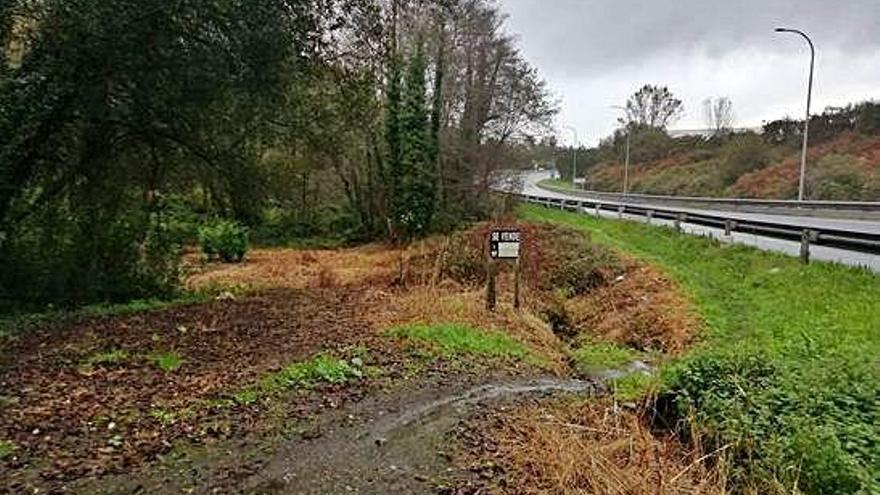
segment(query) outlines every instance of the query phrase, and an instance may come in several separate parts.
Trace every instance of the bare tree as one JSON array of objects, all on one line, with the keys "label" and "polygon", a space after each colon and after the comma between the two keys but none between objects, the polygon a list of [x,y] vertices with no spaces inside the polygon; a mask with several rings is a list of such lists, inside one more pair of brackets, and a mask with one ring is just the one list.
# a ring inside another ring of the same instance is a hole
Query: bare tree
[{"label": "bare tree", "polygon": [[684,110],[682,101],[674,97],[667,87],[662,86],[645,85],[630,97],[626,104],[626,117],[619,119],[621,124],[628,125],[634,125],[659,129],[664,129],[679,118]]},{"label": "bare tree", "polygon": [[703,101],[703,107],[704,117],[707,127],[712,130],[714,136],[719,136],[727,134],[732,131],[734,122],[733,107],[731,99],[727,97],[719,97],[717,98],[708,98]]}]

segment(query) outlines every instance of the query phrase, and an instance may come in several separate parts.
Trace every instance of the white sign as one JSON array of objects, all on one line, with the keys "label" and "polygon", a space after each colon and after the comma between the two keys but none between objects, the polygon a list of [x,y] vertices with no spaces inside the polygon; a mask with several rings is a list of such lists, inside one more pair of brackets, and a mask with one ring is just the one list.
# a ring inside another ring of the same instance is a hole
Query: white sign
[{"label": "white sign", "polygon": [[519,231],[492,231],[490,238],[490,254],[493,259],[516,259],[520,257],[520,253],[521,235]]}]

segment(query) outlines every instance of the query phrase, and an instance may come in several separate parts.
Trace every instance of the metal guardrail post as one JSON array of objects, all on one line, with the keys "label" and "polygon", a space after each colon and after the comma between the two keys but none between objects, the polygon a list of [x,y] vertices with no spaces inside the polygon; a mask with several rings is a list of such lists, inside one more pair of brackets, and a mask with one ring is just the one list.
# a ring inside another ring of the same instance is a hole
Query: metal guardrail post
[{"label": "metal guardrail post", "polygon": [[686,214],[681,213],[677,213],[675,217],[674,222],[674,227],[677,232],[681,232],[682,230],[682,225],[681,225],[686,219]]},{"label": "metal guardrail post", "polygon": [[732,235],[732,231],[736,228],[736,223],[732,220],[726,220],[725,223],[725,234],[723,235],[728,236],[728,237]]},{"label": "metal guardrail post", "polygon": [[800,252],[800,258],[803,264],[809,264],[810,258],[811,243],[818,242],[819,232],[805,228],[802,233]]},{"label": "metal guardrail post", "polygon": [[622,219],[625,212],[625,207],[624,205],[620,205],[618,208],[618,216],[621,220]]},{"label": "metal guardrail post", "polygon": [[648,210],[646,215],[647,219],[647,223],[650,224],[652,223],[654,212],[653,210]]}]

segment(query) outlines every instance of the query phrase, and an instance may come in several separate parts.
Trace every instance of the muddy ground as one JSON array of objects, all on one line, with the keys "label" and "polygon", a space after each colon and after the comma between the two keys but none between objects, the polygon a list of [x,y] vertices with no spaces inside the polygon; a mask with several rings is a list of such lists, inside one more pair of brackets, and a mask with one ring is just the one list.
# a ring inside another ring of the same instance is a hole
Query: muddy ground
[{"label": "muddy ground", "polygon": [[[382,246],[330,251],[256,250],[242,265],[205,265],[194,260],[188,287],[218,294],[211,302],[125,316],[112,316],[46,325],[0,344],[0,440],[13,447],[0,461],[0,489],[16,493],[511,493],[516,483],[540,480],[553,465],[523,469],[522,460],[498,447],[499,438],[529,446],[536,434],[514,435],[534,419],[517,413],[567,396],[589,404],[606,392],[600,376],[574,376],[567,348],[574,339],[588,335],[652,352],[677,353],[690,344],[699,325],[687,301],[666,277],[647,266],[586,247],[569,232],[541,231],[542,227],[521,224],[529,239],[545,239],[526,248],[541,255],[524,260],[526,308],[516,311],[504,297],[495,313],[485,311],[480,276],[480,244],[488,225],[454,238],[432,240],[403,251]],[[410,322],[435,323],[454,322],[509,335],[540,357],[540,363],[467,355],[428,357],[411,343],[388,337],[385,329]],[[290,364],[322,355],[332,356],[359,369],[358,379],[293,388],[248,405],[234,401],[235,393]],[[572,251],[570,243],[584,251],[573,260],[558,262],[553,250]],[[550,483],[544,493],[603,493],[583,490]],[[509,294],[513,274],[503,269],[499,279],[500,293]],[[666,458],[688,459],[669,438]],[[179,361],[173,370],[163,369],[157,357],[172,355]],[[546,280],[565,285],[565,298]],[[565,319],[562,332],[548,315]],[[588,450],[602,438],[580,443]],[[690,476],[679,476],[686,484],[695,485]],[[588,257],[594,265],[581,272]],[[578,269],[566,272],[567,261]]]}]

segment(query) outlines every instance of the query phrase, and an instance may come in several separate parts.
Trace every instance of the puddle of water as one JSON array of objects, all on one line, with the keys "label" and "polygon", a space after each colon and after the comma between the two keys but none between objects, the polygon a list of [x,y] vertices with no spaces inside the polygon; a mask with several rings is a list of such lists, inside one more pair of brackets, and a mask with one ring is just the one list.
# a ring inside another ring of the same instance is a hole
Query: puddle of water
[{"label": "puddle of water", "polygon": [[470,405],[491,400],[523,395],[557,392],[586,392],[595,393],[599,388],[596,382],[592,381],[569,379],[551,379],[547,378],[523,383],[497,384],[488,384],[475,387],[462,393],[445,397],[413,408],[384,425],[374,429],[373,434],[384,434],[409,425],[425,418],[445,408],[461,405]]}]

